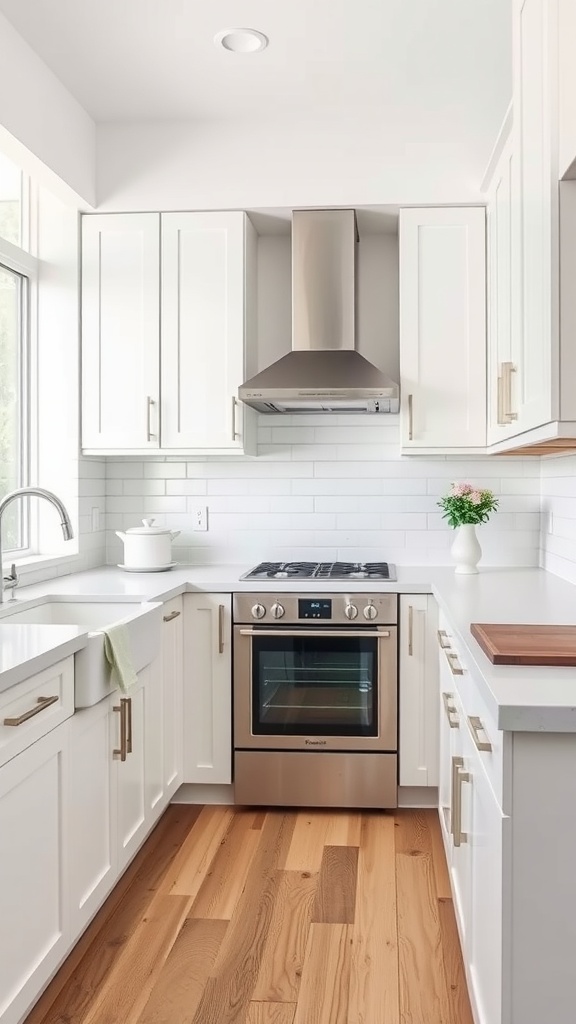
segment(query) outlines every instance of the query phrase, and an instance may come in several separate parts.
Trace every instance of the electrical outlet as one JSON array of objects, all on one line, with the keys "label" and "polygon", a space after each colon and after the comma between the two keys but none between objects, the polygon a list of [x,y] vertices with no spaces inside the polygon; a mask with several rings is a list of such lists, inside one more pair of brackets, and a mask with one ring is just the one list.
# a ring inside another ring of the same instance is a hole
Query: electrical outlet
[{"label": "electrical outlet", "polygon": [[192,527],[193,531],[208,531],[208,508],[205,506],[194,508],[192,515],[193,523]]},{"label": "electrical outlet", "polygon": [[100,511],[99,507],[92,507],[91,512],[92,532],[97,532],[101,530],[100,523]]},{"label": "electrical outlet", "polygon": [[549,510],[547,514],[547,530],[548,534],[553,534],[554,530],[553,516],[553,512]]}]

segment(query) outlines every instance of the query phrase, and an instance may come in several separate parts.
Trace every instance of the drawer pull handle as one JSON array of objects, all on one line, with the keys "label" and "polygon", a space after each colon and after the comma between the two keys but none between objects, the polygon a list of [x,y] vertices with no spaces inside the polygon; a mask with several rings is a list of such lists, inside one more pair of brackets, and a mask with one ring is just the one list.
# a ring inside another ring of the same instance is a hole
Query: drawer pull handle
[{"label": "drawer pull handle", "polygon": [[120,747],[113,750],[113,757],[122,761],[126,761],[128,750],[127,710],[129,702],[129,698],[121,698],[119,705],[113,705],[113,712],[120,712]]},{"label": "drawer pull handle", "polygon": [[461,844],[467,842],[468,837],[466,833],[462,831],[462,782],[471,782],[471,777],[469,772],[464,771],[463,767],[464,763],[462,757],[452,757],[452,801],[451,830],[453,838],[453,843],[455,847],[460,847]]},{"label": "drawer pull handle", "polygon": [[127,753],[132,753],[132,698],[126,698],[127,706],[127,726],[126,745],[126,749]]},{"label": "drawer pull handle", "polygon": [[444,630],[438,630],[437,634],[439,646],[444,650],[450,649],[450,644],[443,641],[448,639],[448,633]]},{"label": "drawer pull handle", "polygon": [[232,396],[232,425],[231,438],[233,442],[234,442],[241,437],[240,433],[236,430],[236,416],[237,400],[235,396]]},{"label": "drawer pull handle", "polygon": [[408,612],[408,655],[413,657],[413,630],[414,610],[412,605],[409,605]]},{"label": "drawer pull handle", "polygon": [[175,610],[168,614],[163,616],[163,621],[165,622],[169,622],[180,616],[181,612],[177,610]]},{"label": "drawer pull handle", "polygon": [[224,652],[224,621],[225,605],[220,604],[218,608],[218,651],[221,656]]},{"label": "drawer pull handle", "polygon": [[464,670],[460,665],[458,661],[458,657],[455,653],[447,651],[446,655],[451,671],[453,675],[464,675]]},{"label": "drawer pull handle", "polygon": [[58,695],[48,697],[38,697],[36,706],[16,717],[9,717],[4,719],[4,726],[17,727],[38,714],[51,705],[60,700]]},{"label": "drawer pull handle", "polygon": [[457,710],[451,703],[453,695],[449,693],[442,692],[442,696],[444,707],[448,720],[450,728],[459,728],[459,720]]},{"label": "drawer pull handle", "polygon": [[412,442],[414,438],[413,419],[413,395],[409,394],[407,399],[408,407],[408,440]]},{"label": "drawer pull handle", "polygon": [[469,716],[467,720],[476,747],[479,751],[486,752],[492,752],[493,748],[491,742],[486,739],[482,740],[478,734],[483,733],[486,737],[486,733],[481,720],[479,716]]}]

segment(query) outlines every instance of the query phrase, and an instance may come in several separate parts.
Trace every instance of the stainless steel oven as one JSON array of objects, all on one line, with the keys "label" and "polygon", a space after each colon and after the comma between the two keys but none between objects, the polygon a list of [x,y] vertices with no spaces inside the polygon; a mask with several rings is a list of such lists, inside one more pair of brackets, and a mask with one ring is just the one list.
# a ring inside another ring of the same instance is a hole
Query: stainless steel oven
[{"label": "stainless steel oven", "polygon": [[394,807],[397,799],[397,595],[295,594],[235,594],[233,602],[234,634],[234,710],[235,798],[238,803],[267,805]]}]

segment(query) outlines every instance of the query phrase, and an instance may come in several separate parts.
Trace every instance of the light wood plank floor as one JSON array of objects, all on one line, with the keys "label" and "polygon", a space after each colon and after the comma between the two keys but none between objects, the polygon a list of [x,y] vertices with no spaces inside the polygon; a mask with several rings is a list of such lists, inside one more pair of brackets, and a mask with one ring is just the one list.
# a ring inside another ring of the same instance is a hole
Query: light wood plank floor
[{"label": "light wood plank floor", "polygon": [[28,1019],[26,1024],[472,1024],[438,820],[434,811],[365,812],[361,813],[241,809],[171,806]]}]

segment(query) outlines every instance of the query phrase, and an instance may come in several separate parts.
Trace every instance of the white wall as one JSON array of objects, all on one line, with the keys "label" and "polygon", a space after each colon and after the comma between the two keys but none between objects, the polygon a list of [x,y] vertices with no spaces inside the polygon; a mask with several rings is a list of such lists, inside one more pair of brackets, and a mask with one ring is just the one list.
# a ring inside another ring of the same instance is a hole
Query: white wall
[{"label": "white wall", "polygon": [[[467,480],[493,489],[500,497],[500,511],[479,533],[484,555],[482,565],[537,565],[539,542],[539,468],[532,459],[420,459],[399,457],[399,417],[317,416],[261,416],[259,420],[259,457],[234,462],[216,461],[107,460],[106,497],[109,563],[122,562],[123,547],[113,531],[136,525],[146,513],[172,528],[182,530],[173,548],[175,559],[184,563],[255,562],[265,559],[327,559],[373,560],[385,558],[400,564],[451,564],[449,547],[454,535],[445,525],[436,501],[453,480]],[[199,505],[209,508],[209,532],[192,532],[192,509]]]},{"label": "white wall", "polygon": [[541,564],[550,571],[576,584],[576,455],[556,458],[545,458],[541,460],[542,531],[541,540]]},{"label": "white wall", "polygon": [[162,210],[389,204],[481,202],[478,168],[484,166],[487,153],[477,151],[477,141],[467,137],[432,138],[424,125],[413,137],[406,137],[401,126],[383,130],[374,119],[311,118],[307,120],[280,118],[272,120],[242,121],[119,123],[97,125],[97,202],[99,210]]},{"label": "white wall", "polygon": [[12,26],[0,13],[0,149],[53,190],[64,196],[69,188],[84,204],[92,205],[95,200],[95,125],[87,113]]}]

